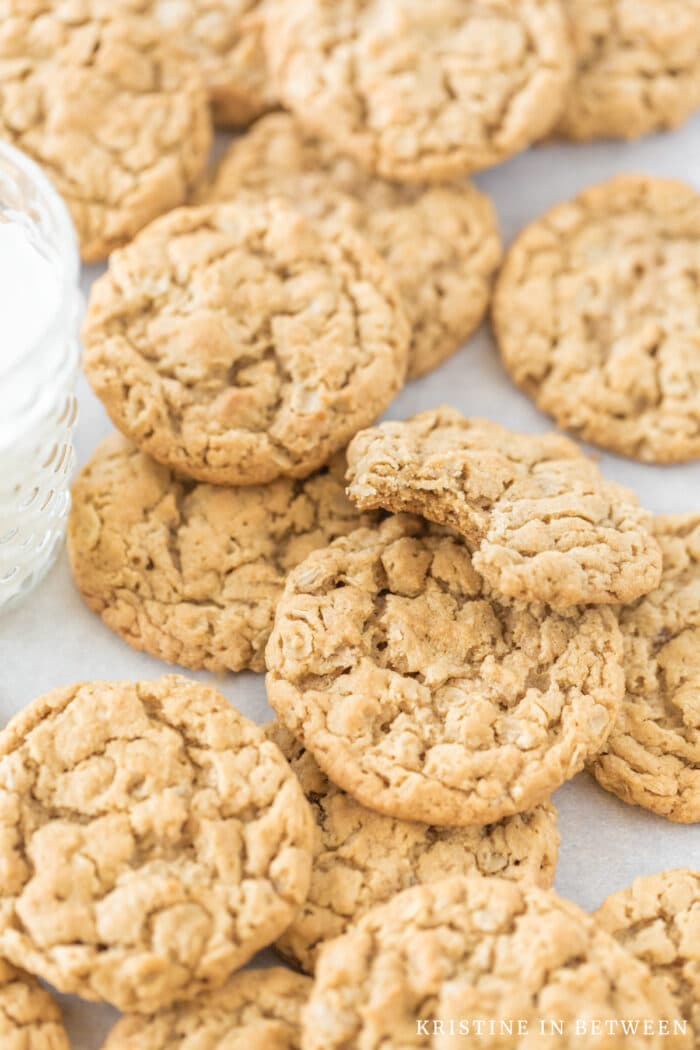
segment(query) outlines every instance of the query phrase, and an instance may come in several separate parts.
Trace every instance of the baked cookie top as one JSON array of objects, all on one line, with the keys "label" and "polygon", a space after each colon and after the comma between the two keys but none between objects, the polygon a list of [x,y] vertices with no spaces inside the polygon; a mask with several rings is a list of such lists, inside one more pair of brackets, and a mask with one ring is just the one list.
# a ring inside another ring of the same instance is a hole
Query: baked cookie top
[{"label": "baked cookie top", "polygon": [[83,329],[86,374],[117,427],[157,460],[195,478],[219,484],[260,484],[282,475],[304,478],[326,463],[359,428],[378,417],[399,390],[405,377],[409,332],[396,291],[384,263],[365,240],[350,230],[304,219],[281,201],[248,201],[177,210],[154,223],[131,244],[111,257],[108,272],[94,284]]},{"label": "baked cookie top", "polygon": [[259,949],[274,940],[289,923],[309,890],[313,819],[299,785],[279,750],[215,690],[175,675],[148,682],[95,682],[66,687],[40,697],[8,724],[0,737],[0,833],[5,844],[0,895],[0,954],[64,990],[90,1000],[106,1000],[124,1011],[151,1012],[218,987]]},{"label": "baked cookie top", "polygon": [[98,448],[73,485],[72,508],[68,526],[68,546],[73,576],[87,604],[114,630],[134,646],[170,662],[213,671],[264,670],[264,650],[287,572],[314,550],[376,519],[376,515],[359,513],[344,494],[344,455],[337,454],[328,466],[304,480],[278,479],[266,486],[226,487],[188,481],[152,460],[121,435],[111,435]]},{"label": "baked cookie top", "polygon": [[337,142],[340,149],[357,159],[365,169],[386,177],[409,181],[452,179],[497,163],[543,136],[560,116],[573,70],[573,58],[566,21],[559,0],[379,0],[282,0],[267,23],[268,59],[274,84],[284,102],[307,127]]},{"label": "baked cookie top", "polygon": [[266,71],[266,59],[263,41],[262,16],[263,0],[121,0],[155,19],[163,29],[174,34],[196,59],[206,82],[215,121],[221,125],[244,125],[260,116],[272,103]]},{"label": "baked cookie top", "polygon": [[446,406],[421,413],[407,421],[386,423],[358,434],[348,447],[348,494],[360,509],[383,507],[393,511],[409,511],[462,532],[473,550],[473,566],[499,594],[527,601],[544,601],[560,607],[581,603],[610,603],[632,600],[656,587],[661,574],[661,554],[650,530],[652,516],[640,508],[633,493],[602,478],[597,466],[568,439],[555,434],[535,435],[517,434],[487,420],[465,418],[454,409]]},{"label": "baked cookie top", "polygon": [[603,137],[635,138],[653,131],[672,128],[683,122],[700,103],[700,0],[667,0],[662,5],[624,0],[564,0],[564,7],[570,22],[575,50],[576,68],[574,83],[558,131],[572,139],[587,140]]},{"label": "baked cookie top", "polygon": [[636,879],[631,886],[609,896],[594,915],[595,921],[617,939],[627,951],[647,964],[654,975],[662,979],[678,1003],[683,1015],[690,1023],[695,1038],[693,1046],[700,1047],[700,969],[698,965],[698,946],[700,942],[700,871],[673,869]]},{"label": "baked cookie top", "polygon": [[0,1040],[3,1050],[70,1050],[68,1038],[63,1025],[60,1009],[50,994],[32,977],[16,969],[4,960],[0,960]]},{"label": "baked cookie top", "polygon": [[494,327],[504,362],[512,377],[557,423],[583,438],[610,450],[647,462],[678,462],[700,457],[700,357],[696,343],[700,312],[697,283],[700,278],[700,193],[683,182],[642,175],[621,175],[586,190],[573,200],[557,206],[522,231],[507,256],[496,287],[493,308]]},{"label": "baked cookie top", "polygon": [[700,822],[700,716],[697,705],[700,694],[700,513],[665,516],[655,520],[654,531],[663,552],[663,575],[659,587],[636,603],[620,610],[619,619],[625,647],[626,693],[617,721],[601,754],[592,762],[591,771],[602,786],[627,801],[678,822]]},{"label": "baked cookie top", "polygon": [[433,824],[460,826],[492,823],[541,802],[602,746],[619,709],[623,688],[622,643],[614,612],[606,607],[573,607],[558,614],[543,604],[523,605],[495,596],[474,569],[466,542],[459,535],[406,515],[389,518],[374,530],[361,529],[310,556],[289,575],[266,652],[268,697],[280,719],[310,752],[331,780],[366,806],[390,816]]},{"label": "baked cookie top", "polygon": [[365,235],[386,261],[396,281],[412,332],[408,371],[409,379],[424,374],[457,350],[480,323],[489,302],[493,278],[502,258],[496,213],[489,199],[468,182],[436,186],[399,184],[365,174],[354,160],[343,156],[333,144],[305,131],[293,116],[281,113],[264,117],[246,135],[232,142],[204,193],[204,200],[231,200],[244,191],[284,196],[297,208],[317,219],[338,219]]},{"label": "baked cookie top", "polygon": [[442,828],[386,817],[361,805],[326,778],[311,754],[278,721],[267,727],[267,734],[280,748],[296,773],[316,819],[311,885],[306,902],[292,923],[275,944],[280,953],[308,972],[312,972],[322,943],[341,934],[366,911],[416,883],[433,882],[451,875],[483,874],[519,879],[549,888],[554,879],[559,846],[555,808],[549,801],[490,826],[467,828]]},{"label": "baked cookie top", "polygon": [[[472,1035],[450,1034],[447,1022],[460,1020],[521,1019],[528,1024],[530,1039],[514,1033],[483,1041],[504,1050],[538,1044],[539,1017],[564,1021],[564,1035],[548,1034],[545,1045],[552,1050],[597,1046],[620,1050],[639,1050],[639,1035],[624,1035],[618,1022],[615,1037],[584,1037],[575,1033],[577,1017],[616,1021],[626,1017],[680,1019],[671,996],[641,961],[634,959],[580,909],[551,892],[521,883],[476,877],[450,879],[409,889],[366,914],[352,929],[323,949],[303,1024],[304,1050],[340,1050],[351,1045],[392,1050],[446,1050],[450,1045],[474,1046],[483,1040]],[[649,1049],[690,1047],[685,1036],[651,1035],[642,1040]],[[433,1029],[432,1021],[444,1021],[443,1035]]]},{"label": "baked cookie top", "polygon": [[180,1004],[149,1017],[133,1015],[122,1018],[111,1031],[102,1050],[185,1050],[196,1045],[197,1050],[270,1050],[301,1050],[301,1010],[309,995],[312,984],[310,979],[287,969],[279,967],[261,970],[247,970],[233,976],[222,988],[194,1003]]},{"label": "baked cookie top", "polygon": [[151,20],[129,13],[127,0],[0,0],[0,137],[21,149],[42,165],[68,205],[77,228],[83,259],[95,261],[129,240],[150,220],[182,203],[205,168],[211,139],[210,117],[203,80],[197,66]]}]

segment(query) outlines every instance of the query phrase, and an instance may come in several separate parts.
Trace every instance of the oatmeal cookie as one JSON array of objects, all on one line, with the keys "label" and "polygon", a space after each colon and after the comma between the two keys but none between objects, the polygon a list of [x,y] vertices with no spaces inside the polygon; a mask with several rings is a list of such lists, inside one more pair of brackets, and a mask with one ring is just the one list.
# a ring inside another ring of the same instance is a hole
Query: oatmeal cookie
[{"label": "oatmeal cookie", "polygon": [[366,236],[387,263],[395,279],[412,332],[408,371],[409,378],[420,376],[435,367],[461,347],[483,318],[489,301],[494,274],[501,261],[501,246],[496,214],[490,200],[469,183],[426,186],[401,184],[369,176],[352,160],[342,156],[332,144],[305,131],[293,116],[281,113],[268,116],[230,146],[201,199],[208,201],[230,200],[245,191],[283,196],[306,214],[319,219],[337,218]]},{"label": "oatmeal cookie", "polygon": [[635,599],[659,584],[662,554],[650,531],[652,516],[638,507],[635,495],[620,486],[603,480],[595,463],[583,455],[572,442],[556,434],[536,435],[517,434],[486,420],[466,418],[449,406],[424,412],[405,422],[389,422],[358,434],[348,448],[349,497],[362,509],[384,507],[393,511],[408,511],[455,528],[466,537],[473,551],[473,566],[500,594],[527,601],[545,601],[560,608],[580,603],[613,603]]},{"label": "oatmeal cookie", "polygon": [[559,0],[391,0],[281,0],[267,24],[268,61],[274,86],[283,101],[310,130],[335,141],[340,149],[358,160],[367,171],[404,181],[445,180],[494,165],[542,137],[561,115],[573,71],[573,55],[564,14]]},{"label": "oatmeal cookie", "polygon": [[[667,989],[655,981],[646,965],[633,957],[576,906],[546,890],[497,878],[459,877],[409,889],[366,914],[351,930],[325,947],[320,956],[314,986],[303,1019],[303,1050],[342,1050],[349,1046],[372,1050],[445,1050],[483,1046],[505,1050],[545,1046],[550,1050],[594,1050],[640,1050],[639,1036],[620,1032],[619,1018],[681,1019]],[[477,1036],[475,1030],[459,1035],[459,1020],[487,1022],[522,1018],[531,1033],[529,1039],[516,1032]],[[586,1038],[576,1034],[577,1018],[618,1021],[615,1034]],[[647,1050],[690,1048],[687,1038],[656,1034],[642,1039]],[[540,1018],[564,1021],[564,1034],[538,1038]]]},{"label": "oatmeal cookie", "polygon": [[309,995],[313,983],[308,978],[281,967],[262,970],[248,970],[235,975],[220,989],[195,1003],[181,1004],[150,1017],[133,1015],[122,1018],[111,1031],[102,1050],[190,1050],[271,1050],[301,1050],[301,1010]]},{"label": "oatmeal cookie", "polygon": [[664,981],[692,1028],[695,1050],[700,1049],[700,871],[674,869],[636,879],[631,886],[609,896],[593,916],[596,922],[617,939],[629,953],[646,963],[654,975]]},{"label": "oatmeal cookie", "polygon": [[569,138],[583,141],[603,137],[635,138],[648,133],[678,126],[700,105],[700,0],[665,0],[661,5],[655,0],[564,0],[564,6],[572,28],[576,62],[574,82],[558,131]]},{"label": "oatmeal cookie", "polygon": [[120,434],[111,436],[100,445],[74,485],[72,509],[68,526],[68,547],[74,580],[90,608],[134,647],[193,669],[264,671],[264,650],[287,573],[311,552],[358,527],[378,519],[376,515],[359,513],[343,493],[344,457],[338,453],[327,467],[304,480],[279,479],[267,485],[232,488],[188,481],[150,459]]},{"label": "oatmeal cookie", "polygon": [[204,84],[198,67],[150,20],[128,12],[126,2],[108,3],[104,0],[0,0],[0,138],[9,141],[41,164],[68,205],[76,226],[84,260],[97,260],[131,239],[149,221],[184,202],[205,168],[211,140],[211,124]]},{"label": "oatmeal cookie", "polygon": [[32,977],[19,971],[4,960],[0,960],[0,1044],[4,1050],[70,1050],[68,1038],[63,1025],[60,1009],[49,993]]},{"label": "oatmeal cookie", "polygon": [[680,823],[700,823],[700,513],[665,516],[656,519],[654,531],[663,552],[663,576],[659,587],[636,603],[622,608],[619,617],[625,648],[626,692],[619,715],[604,748],[589,767],[600,785],[620,798]]},{"label": "oatmeal cookie", "polygon": [[280,719],[310,752],[330,779],[367,807],[393,817],[439,825],[462,826],[493,823],[541,802],[602,746],[619,709],[624,684],[621,637],[614,612],[606,607],[573,607],[558,613],[543,604],[524,605],[494,595],[473,567],[467,544],[457,534],[407,515],[388,518],[376,530],[361,529],[312,554],[289,575],[266,652],[268,697]]},{"label": "oatmeal cookie", "polygon": [[263,18],[264,0],[120,0],[153,17],[156,22],[182,42],[197,62],[205,79],[215,121],[219,125],[241,126],[250,123],[274,104],[269,88],[263,39]]},{"label": "oatmeal cookie", "polygon": [[325,464],[357,430],[379,416],[399,390],[405,377],[409,329],[385,264],[366,241],[351,230],[304,219],[281,201],[247,201],[177,210],[154,223],[129,246],[111,257],[108,272],[94,284],[83,330],[86,373],[117,427],[157,460],[195,479],[221,484],[262,484],[281,476],[305,477]]},{"label": "oatmeal cookie", "polygon": [[587,189],[572,201],[557,206],[522,231],[509,252],[496,287],[493,308],[494,327],[505,366],[516,383],[534,399],[539,408],[577,436],[618,453],[647,462],[668,463],[700,457],[700,352],[696,335],[700,326],[700,193],[682,182],[641,175],[622,175]]},{"label": "oatmeal cookie", "polygon": [[351,923],[374,906],[391,898],[394,894],[417,883],[432,882],[456,874],[494,875],[528,881],[549,889],[554,879],[559,846],[555,808],[549,800],[526,812],[482,828],[441,828],[385,817],[361,805],[326,778],[310,753],[278,721],[267,727],[267,735],[279,746],[299,779],[316,819],[311,889],[302,910],[275,945],[282,955],[311,973],[323,943],[343,933]]},{"label": "oatmeal cookie", "polygon": [[7,725],[0,737],[0,833],[3,844],[0,886],[0,954],[66,992],[91,1000],[106,1000],[123,1010],[148,1013],[217,988],[260,948],[274,940],[291,921],[309,889],[313,818],[300,787],[283,756],[258,727],[241,716],[218,691],[173,675],[150,682],[95,682],[66,687],[40,697]]}]

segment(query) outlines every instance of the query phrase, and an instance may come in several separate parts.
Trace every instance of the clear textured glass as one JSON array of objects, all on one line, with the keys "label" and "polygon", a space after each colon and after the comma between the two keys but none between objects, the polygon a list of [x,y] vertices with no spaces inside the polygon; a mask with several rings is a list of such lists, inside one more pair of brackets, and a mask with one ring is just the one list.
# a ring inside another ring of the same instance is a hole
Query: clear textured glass
[{"label": "clear textured glass", "polygon": [[69,487],[74,458],[72,436],[78,410],[74,391],[78,362],[78,329],[81,301],[78,282],[80,266],[75,233],[65,205],[38,167],[18,151],[0,142],[0,429],[0,612],[25,595],[49,568],[63,540],[70,503]]}]

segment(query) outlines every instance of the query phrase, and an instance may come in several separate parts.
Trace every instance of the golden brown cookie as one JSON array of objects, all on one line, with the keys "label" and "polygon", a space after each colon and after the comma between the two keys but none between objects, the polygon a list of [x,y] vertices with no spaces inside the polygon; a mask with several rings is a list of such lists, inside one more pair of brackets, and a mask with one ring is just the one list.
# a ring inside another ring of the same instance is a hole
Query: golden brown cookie
[{"label": "golden brown cookie", "polygon": [[280,0],[267,21],[268,60],[274,85],[282,100],[309,129],[336,142],[339,149],[358,160],[367,171],[404,181],[445,180],[494,165],[545,135],[561,114],[573,70],[573,57],[565,16],[558,0],[392,0]]},{"label": "golden brown cookie", "polygon": [[126,0],[110,3],[99,0],[0,0],[0,136],[25,152],[43,166],[68,205],[77,229],[84,260],[97,260],[131,239],[147,222],[184,201],[205,168],[211,139],[211,128],[205,88],[197,66],[151,20],[128,13]]},{"label": "golden brown cookie", "polygon": [[377,518],[357,511],[344,494],[345,457],[338,453],[328,466],[304,480],[279,479],[265,486],[226,487],[188,481],[150,459],[121,435],[112,435],[100,445],[73,485],[72,508],[68,526],[68,547],[74,579],[88,605],[115,631],[136,648],[192,669],[264,671],[264,650],[287,572],[314,550]]},{"label": "golden brown cookie", "polygon": [[301,1029],[300,1014],[312,987],[311,979],[282,968],[271,968],[263,970],[247,970],[235,975],[219,990],[194,1003],[177,1005],[150,1017],[133,1015],[122,1018],[112,1030],[103,1046],[103,1050],[203,1050],[301,1050]]},{"label": "golden brown cookie", "polygon": [[585,0],[564,0],[564,7],[570,22],[575,49],[576,69],[573,86],[564,113],[557,130],[569,138],[583,141],[603,137],[635,138],[651,132],[675,127],[683,122],[700,103],[700,0]]},{"label": "golden brown cookie", "polygon": [[583,455],[572,442],[556,434],[535,435],[517,434],[486,420],[465,418],[448,406],[421,413],[407,421],[385,423],[357,434],[348,448],[348,494],[360,509],[383,507],[396,512],[409,511],[462,532],[473,550],[473,566],[499,594],[527,601],[545,601],[560,608],[579,603],[613,603],[637,598],[658,584],[661,572],[661,552],[650,531],[651,515],[638,507],[635,495],[621,486],[604,481],[595,463]]},{"label": "golden brown cookie", "polygon": [[[687,1037],[660,1034],[657,1019],[668,1020],[671,1031],[681,1020],[671,996],[644,964],[631,956],[580,909],[549,891],[501,879],[472,877],[448,879],[408,890],[366,914],[349,932],[329,944],[321,953],[311,997],[303,1019],[303,1050],[345,1050],[348,1046],[389,1050],[475,1050],[479,1045],[501,1050],[635,1050],[690,1049]],[[655,1032],[643,1038],[622,1033],[620,1019],[653,1019]],[[562,1022],[562,1035],[545,1028],[546,1036],[540,1035],[540,1020]],[[614,1031],[592,1034],[591,1021],[614,1024]],[[579,1019],[588,1024],[587,1034],[575,1031]],[[500,1022],[512,1023],[510,1035]],[[527,1035],[513,1022],[522,1021]],[[460,1032],[460,1020],[469,1028]]]},{"label": "golden brown cookie", "polygon": [[186,47],[201,68],[208,91],[216,124],[239,126],[250,123],[267,110],[273,102],[269,88],[263,39],[263,20],[264,0],[120,0],[153,18],[166,32],[170,33]]},{"label": "golden brown cookie", "polygon": [[311,755],[278,721],[266,727],[267,734],[279,747],[292,766],[311,805],[316,821],[313,865],[310,892],[301,911],[275,944],[280,953],[307,972],[313,972],[318,953],[325,942],[341,934],[366,911],[416,883],[433,882],[451,875],[483,874],[524,880],[549,889],[554,879],[559,846],[555,808],[549,800],[526,812],[482,828],[442,828],[385,817],[361,805],[327,779]]},{"label": "golden brown cookie", "polygon": [[694,1036],[693,1048],[700,1048],[700,871],[674,869],[636,879],[631,886],[609,896],[595,913],[594,918],[601,927],[614,936],[627,951],[645,963],[656,977],[663,981],[690,1025]]},{"label": "golden brown cookie", "polygon": [[307,748],[330,779],[364,805],[389,816],[432,824],[460,826],[490,824],[542,802],[602,747],[618,711],[623,690],[622,643],[614,612],[606,607],[573,607],[558,613],[543,604],[527,605],[496,596],[474,569],[466,542],[457,534],[405,515],[389,518],[374,530],[361,529],[306,558],[288,577],[266,653],[268,698],[283,723]]},{"label": "golden brown cookie", "polygon": [[658,588],[634,604],[621,608],[619,618],[625,649],[626,693],[619,715],[606,744],[589,768],[600,784],[626,802],[636,804],[672,820],[685,823],[700,822],[700,513],[656,518],[654,530],[663,554],[663,576]]},{"label": "golden brown cookie", "polygon": [[218,484],[262,484],[281,476],[305,477],[325,464],[358,429],[381,414],[405,381],[409,329],[385,264],[364,239],[340,226],[316,225],[278,201],[246,201],[177,210],[152,224],[129,246],[111,257],[108,271],[93,287],[83,332],[86,373],[117,427],[157,460],[193,478]]},{"label": "golden brown cookie", "polygon": [[0,835],[4,844],[0,890],[0,954],[65,991],[92,1000],[105,1000],[126,1011],[151,1012],[218,988],[259,949],[274,940],[291,921],[309,889],[313,820],[300,786],[278,749],[215,690],[175,675],[148,682],[96,682],[66,687],[40,697],[9,723],[0,736]]},{"label": "golden brown cookie", "polygon": [[396,281],[412,332],[408,371],[409,379],[424,374],[457,350],[480,323],[489,302],[493,278],[502,256],[496,213],[489,199],[468,183],[420,186],[391,182],[365,174],[353,160],[342,156],[331,143],[304,131],[302,125],[291,115],[280,113],[263,118],[246,134],[232,143],[203,194],[204,200],[230,200],[245,191],[283,196],[304,213],[319,219],[336,218],[365,235],[386,261]]},{"label": "golden brown cookie", "polygon": [[19,971],[4,960],[0,960],[0,1044],[3,1050],[70,1050],[68,1038],[63,1025],[60,1009],[49,993],[32,977]]},{"label": "golden brown cookie", "polygon": [[512,245],[498,280],[493,305],[493,322],[503,361],[512,378],[561,426],[600,446],[643,461],[663,463],[690,460],[700,456],[700,356],[697,343],[700,314],[697,286],[700,279],[700,193],[682,182],[642,175],[621,175],[584,191],[571,202],[560,204],[527,227]]}]

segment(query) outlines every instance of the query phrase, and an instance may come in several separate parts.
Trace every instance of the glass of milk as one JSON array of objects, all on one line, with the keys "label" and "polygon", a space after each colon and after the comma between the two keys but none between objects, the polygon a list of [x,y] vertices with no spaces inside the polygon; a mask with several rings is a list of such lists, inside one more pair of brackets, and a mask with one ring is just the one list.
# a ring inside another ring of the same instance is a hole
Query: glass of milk
[{"label": "glass of milk", "polygon": [[70,502],[69,484],[73,463],[72,433],[78,411],[74,392],[78,360],[78,329],[81,300],[78,283],[80,262],[74,230],[64,203],[39,168],[19,151],[0,143],[0,613],[28,592],[49,568],[63,539]]}]

